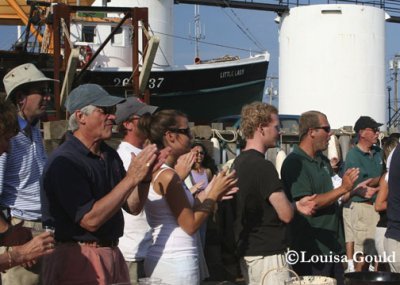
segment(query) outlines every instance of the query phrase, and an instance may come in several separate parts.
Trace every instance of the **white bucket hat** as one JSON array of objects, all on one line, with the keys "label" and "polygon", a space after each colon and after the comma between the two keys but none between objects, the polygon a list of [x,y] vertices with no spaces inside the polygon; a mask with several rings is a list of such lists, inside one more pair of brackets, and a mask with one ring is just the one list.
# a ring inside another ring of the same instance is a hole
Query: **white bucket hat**
[{"label": "white bucket hat", "polygon": [[27,85],[32,83],[41,82],[53,82],[59,80],[52,79],[47,77],[39,70],[38,70],[36,66],[30,63],[26,63],[28,64],[23,64],[16,67],[6,74],[3,80],[4,85],[6,93],[6,100],[12,99],[14,94],[18,87],[22,87],[23,85]]}]

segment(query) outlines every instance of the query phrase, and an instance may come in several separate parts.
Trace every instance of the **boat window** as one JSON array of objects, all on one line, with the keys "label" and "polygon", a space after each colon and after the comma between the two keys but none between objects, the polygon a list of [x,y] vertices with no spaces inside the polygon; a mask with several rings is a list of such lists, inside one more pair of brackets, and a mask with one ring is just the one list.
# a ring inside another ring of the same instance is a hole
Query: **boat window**
[{"label": "boat window", "polygon": [[111,43],[115,46],[122,46],[124,45],[123,36],[123,31],[121,27],[119,28],[118,29],[113,36],[111,40]]},{"label": "boat window", "polygon": [[93,43],[94,41],[95,31],[95,27],[93,26],[83,26],[82,29],[82,37],[81,41],[85,42],[89,42]]}]

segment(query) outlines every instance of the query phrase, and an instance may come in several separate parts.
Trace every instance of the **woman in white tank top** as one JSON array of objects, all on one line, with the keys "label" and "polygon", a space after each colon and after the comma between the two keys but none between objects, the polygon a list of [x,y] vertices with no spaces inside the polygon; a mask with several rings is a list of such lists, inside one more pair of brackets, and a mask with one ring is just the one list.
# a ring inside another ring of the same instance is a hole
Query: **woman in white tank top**
[{"label": "woman in white tank top", "polygon": [[172,285],[187,284],[200,284],[200,278],[198,256],[198,244],[196,232],[204,221],[212,211],[215,203],[225,195],[237,191],[236,182],[236,176],[234,172],[229,174],[222,172],[212,180],[202,195],[197,196],[196,201],[184,184],[174,168],[179,157],[189,152],[192,138],[186,115],[178,111],[172,110],[163,110],[144,120],[149,132],[150,142],[157,144],[159,148],[170,148],[170,153],[161,169],[153,175],[145,208],[147,219],[153,230],[153,242],[148,251],[145,261],[145,271],[147,276],[159,278],[165,283]]}]

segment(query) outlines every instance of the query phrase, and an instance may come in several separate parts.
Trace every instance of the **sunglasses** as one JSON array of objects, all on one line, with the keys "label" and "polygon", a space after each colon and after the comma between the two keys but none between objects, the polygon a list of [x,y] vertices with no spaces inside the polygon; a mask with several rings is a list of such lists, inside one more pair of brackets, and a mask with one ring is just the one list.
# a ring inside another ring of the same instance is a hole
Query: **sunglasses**
[{"label": "sunglasses", "polygon": [[378,132],[380,132],[379,128],[365,128],[369,130],[370,130],[375,133]]},{"label": "sunglasses", "polygon": [[197,151],[196,154],[199,155],[203,155],[206,153],[203,151]]},{"label": "sunglasses", "polygon": [[191,137],[191,131],[189,127],[184,129],[177,128],[173,128],[167,129],[171,132],[185,135],[189,137]]},{"label": "sunglasses", "polygon": [[51,94],[51,89],[47,87],[42,87],[44,88],[31,88],[26,90],[25,93],[29,95],[32,94],[38,94],[42,96],[45,96]]},{"label": "sunglasses", "polygon": [[329,133],[331,131],[331,127],[329,126],[319,126],[321,127],[316,127],[311,129],[321,129],[325,131],[327,133]]},{"label": "sunglasses", "polygon": [[116,112],[116,106],[112,106],[110,107],[97,107],[97,109],[96,110],[101,113],[105,115],[114,115]]}]

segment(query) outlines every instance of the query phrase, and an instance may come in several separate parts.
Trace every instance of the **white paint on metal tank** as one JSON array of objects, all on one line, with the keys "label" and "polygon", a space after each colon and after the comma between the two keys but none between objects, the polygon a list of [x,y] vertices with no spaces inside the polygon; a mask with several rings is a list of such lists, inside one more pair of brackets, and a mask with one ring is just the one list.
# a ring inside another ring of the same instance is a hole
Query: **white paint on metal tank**
[{"label": "white paint on metal tank", "polygon": [[[171,37],[174,33],[173,26],[174,17],[173,8],[173,0],[137,0],[133,1],[121,0],[112,0],[106,4],[109,7],[148,7],[149,11],[149,22],[150,28],[160,39],[160,45],[154,62],[159,65],[174,65],[173,56],[173,38]],[[92,6],[102,6],[102,0],[96,0]]]},{"label": "white paint on metal tank", "polygon": [[280,47],[279,70],[279,112],[286,114],[300,114],[309,110],[317,110],[326,114],[333,128],[339,128],[343,126],[353,126],[356,120],[362,115],[369,115],[379,122],[385,122],[385,65],[384,61],[385,39],[385,12],[378,8],[358,5],[340,4],[334,5],[313,5],[293,8],[286,14],[282,16],[279,39]]}]

